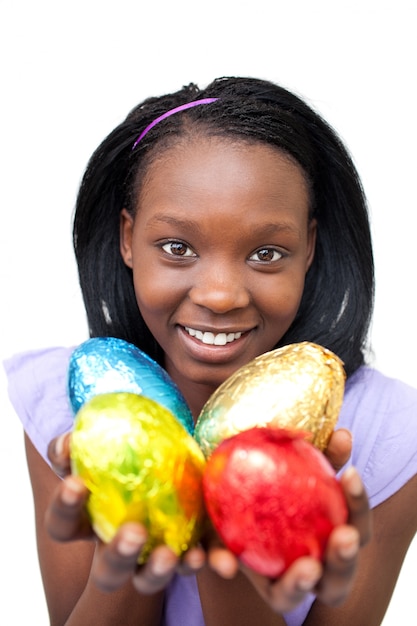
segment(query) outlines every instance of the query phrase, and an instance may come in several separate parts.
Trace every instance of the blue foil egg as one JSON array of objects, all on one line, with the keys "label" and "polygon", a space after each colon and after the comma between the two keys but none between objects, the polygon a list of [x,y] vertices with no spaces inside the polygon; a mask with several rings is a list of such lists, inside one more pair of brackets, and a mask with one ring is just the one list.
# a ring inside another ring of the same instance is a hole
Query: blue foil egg
[{"label": "blue foil egg", "polygon": [[162,367],[136,346],[121,339],[113,337],[95,337],[84,342],[74,350],[70,358],[68,373],[68,394],[73,412],[76,414],[82,406],[94,396],[105,393],[126,392],[142,395],[153,400],[169,410],[192,436],[194,429],[194,421],[190,410],[179,389]]}]

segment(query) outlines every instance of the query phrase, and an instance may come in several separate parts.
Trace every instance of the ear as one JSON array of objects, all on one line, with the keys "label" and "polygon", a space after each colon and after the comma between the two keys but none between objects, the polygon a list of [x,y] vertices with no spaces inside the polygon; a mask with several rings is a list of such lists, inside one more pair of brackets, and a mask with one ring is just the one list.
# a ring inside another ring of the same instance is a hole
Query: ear
[{"label": "ear", "polygon": [[130,268],[132,268],[132,243],[133,233],[134,219],[126,209],[122,209],[120,216],[120,252],[125,264]]},{"label": "ear", "polygon": [[308,235],[307,248],[307,257],[306,272],[309,269],[313,261],[315,254],[316,243],[317,231],[317,219],[313,219],[309,221],[308,228],[308,232],[307,237]]}]

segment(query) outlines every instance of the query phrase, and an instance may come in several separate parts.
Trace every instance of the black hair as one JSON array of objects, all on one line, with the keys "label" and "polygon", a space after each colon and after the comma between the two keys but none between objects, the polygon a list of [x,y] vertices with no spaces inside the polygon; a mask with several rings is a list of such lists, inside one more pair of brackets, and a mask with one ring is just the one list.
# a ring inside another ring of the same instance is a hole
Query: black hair
[{"label": "black hair", "polygon": [[[306,276],[304,293],[296,318],[279,345],[308,340],[329,348],[343,360],[347,374],[351,374],[363,363],[374,299],[374,267],[368,213],[362,185],[350,155],[333,129],[300,97],[277,85],[259,78],[218,78],[204,89],[191,84],[172,94],[147,99],[132,110],[124,121],[105,139],[92,156],[84,174],[77,199],[73,235],[80,280],[91,336],[115,336],[133,343],[162,364],[164,355],[141,317],[136,301],[131,270],[124,264],[120,252],[119,234],[120,212],[124,207],[133,212],[141,181],[152,158],[185,134],[195,132],[269,144],[290,155],[303,169],[310,188],[311,214],[318,222],[315,258]],[[213,104],[194,107],[171,116],[152,128],[132,151],[137,136],[158,116],[181,104],[205,97],[219,98]]]}]

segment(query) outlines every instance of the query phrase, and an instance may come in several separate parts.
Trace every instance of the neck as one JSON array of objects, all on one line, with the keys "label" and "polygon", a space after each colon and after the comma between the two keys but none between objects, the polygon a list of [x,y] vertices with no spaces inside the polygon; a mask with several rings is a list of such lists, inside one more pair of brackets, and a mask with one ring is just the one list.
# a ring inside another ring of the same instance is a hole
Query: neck
[{"label": "neck", "polygon": [[216,389],[218,385],[195,382],[181,376],[177,370],[172,370],[167,362],[166,366],[166,370],[181,392],[193,416],[194,422],[196,422],[204,405]]},{"label": "neck", "polygon": [[180,384],[179,386],[181,391],[193,416],[195,423],[204,405],[211,395],[215,390],[214,388],[210,388],[206,385],[200,384],[195,384],[193,385],[187,385],[186,388],[182,388]]}]

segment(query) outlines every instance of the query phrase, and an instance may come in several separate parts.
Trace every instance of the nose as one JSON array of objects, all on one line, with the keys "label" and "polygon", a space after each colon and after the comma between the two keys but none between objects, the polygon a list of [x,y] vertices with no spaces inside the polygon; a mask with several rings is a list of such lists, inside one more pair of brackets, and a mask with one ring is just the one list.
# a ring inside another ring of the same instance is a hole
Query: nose
[{"label": "nose", "polygon": [[201,266],[195,277],[194,285],[189,292],[189,296],[193,303],[206,308],[217,314],[223,314],[232,310],[246,307],[250,302],[250,292],[245,284],[244,277],[244,270],[240,267],[236,267],[232,264],[224,262],[211,262]]}]

